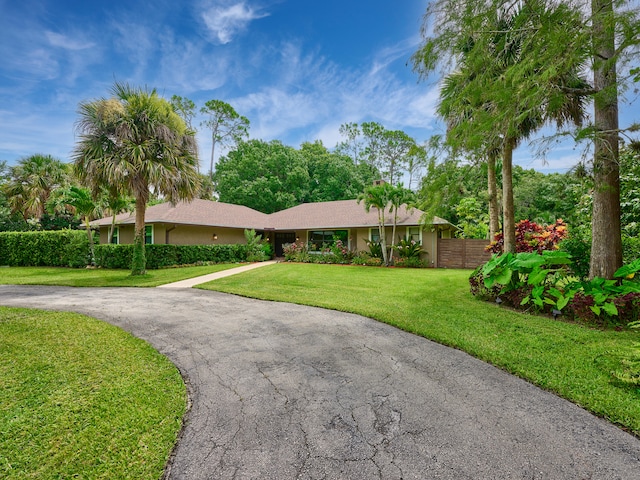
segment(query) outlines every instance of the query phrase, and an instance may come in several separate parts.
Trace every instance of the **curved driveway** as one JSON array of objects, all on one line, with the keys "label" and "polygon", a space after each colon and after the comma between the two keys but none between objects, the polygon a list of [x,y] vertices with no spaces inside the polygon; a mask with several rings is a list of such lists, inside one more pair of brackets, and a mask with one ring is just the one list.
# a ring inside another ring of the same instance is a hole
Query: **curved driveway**
[{"label": "curved driveway", "polygon": [[168,473],[170,479],[538,479],[640,479],[640,441],[574,405],[465,354],[360,316],[295,305],[258,301],[209,291],[148,289],[85,289],[57,287],[0,286],[0,304],[81,312],[110,322],[151,343],[177,365],[189,382],[192,407]]}]

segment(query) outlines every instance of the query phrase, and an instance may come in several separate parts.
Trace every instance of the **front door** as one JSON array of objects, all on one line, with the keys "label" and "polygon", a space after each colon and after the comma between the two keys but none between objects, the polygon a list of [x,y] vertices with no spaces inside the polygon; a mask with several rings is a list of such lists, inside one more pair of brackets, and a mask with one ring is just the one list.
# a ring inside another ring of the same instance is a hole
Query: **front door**
[{"label": "front door", "polygon": [[291,243],[295,243],[296,239],[296,235],[295,232],[275,232],[275,256],[280,257],[284,256],[283,245]]}]

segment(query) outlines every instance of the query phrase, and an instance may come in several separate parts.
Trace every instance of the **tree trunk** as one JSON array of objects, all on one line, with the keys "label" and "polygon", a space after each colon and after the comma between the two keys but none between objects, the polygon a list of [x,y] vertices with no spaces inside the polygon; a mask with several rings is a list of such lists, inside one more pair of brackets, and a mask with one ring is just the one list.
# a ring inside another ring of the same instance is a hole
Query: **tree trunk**
[{"label": "tree trunk", "polygon": [[489,240],[493,240],[496,234],[500,231],[498,198],[497,191],[496,168],[496,157],[494,154],[490,154],[487,160],[488,180],[489,220]]},{"label": "tree trunk", "polygon": [[85,221],[85,225],[87,232],[90,251],[90,265],[95,265],[95,257],[93,237],[93,232],[91,231],[90,220],[88,216],[83,217]]},{"label": "tree trunk", "polygon": [[108,234],[107,244],[112,244],[113,234],[115,230],[116,217],[115,213],[112,217],[112,222],[109,229]]},{"label": "tree trunk", "polygon": [[213,176],[214,156],[216,141],[216,137],[215,139],[216,134],[215,129],[212,135],[212,146],[210,164],[209,176],[213,181]]},{"label": "tree trunk", "polygon": [[131,275],[141,275],[145,274],[146,267],[145,246],[145,225],[146,199],[142,196],[138,196],[136,199],[135,212],[135,222],[134,243]]},{"label": "tree trunk", "polygon": [[384,265],[387,266],[389,265],[389,261],[386,240],[386,230],[385,223],[384,208],[382,211],[378,210],[379,227],[380,241],[382,252]]},{"label": "tree trunk", "polygon": [[598,277],[612,279],[615,272],[622,264],[622,256],[620,196],[618,120],[618,97],[616,71],[614,30],[608,23],[613,15],[613,6],[611,0],[592,0],[594,60],[594,87],[598,92],[594,99],[594,119],[596,130],[593,169],[594,181],[592,223],[592,241],[589,278]]},{"label": "tree trunk", "polygon": [[504,143],[503,152],[502,177],[503,203],[503,225],[504,253],[510,252],[514,254],[516,250],[514,202],[513,196],[512,175],[512,163],[513,151],[516,141],[512,138],[507,138]]}]

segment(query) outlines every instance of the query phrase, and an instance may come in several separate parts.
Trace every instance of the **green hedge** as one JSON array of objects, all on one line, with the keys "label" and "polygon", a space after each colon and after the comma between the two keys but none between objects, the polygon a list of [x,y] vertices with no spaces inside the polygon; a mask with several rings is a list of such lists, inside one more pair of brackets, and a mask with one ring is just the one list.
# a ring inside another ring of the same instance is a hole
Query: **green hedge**
[{"label": "green hedge", "polygon": [[[146,268],[153,269],[178,265],[195,264],[201,262],[230,263],[247,261],[247,245],[146,245],[145,249],[146,259]],[[107,244],[95,246],[96,265],[105,268],[114,268],[129,269],[132,263],[133,244],[111,245]]]},{"label": "green hedge", "polygon": [[4,232],[0,232],[0,265],[19,266],[48,266],[85,267],[89,261],[89,251],[88,240],[86,232],[77,230],[61,230],[56,231]]}]

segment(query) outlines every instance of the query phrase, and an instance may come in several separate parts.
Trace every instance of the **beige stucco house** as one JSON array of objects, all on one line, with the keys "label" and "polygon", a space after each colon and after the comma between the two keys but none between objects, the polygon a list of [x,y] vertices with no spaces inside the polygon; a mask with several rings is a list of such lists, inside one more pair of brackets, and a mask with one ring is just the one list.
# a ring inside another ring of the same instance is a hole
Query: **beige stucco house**
[{"label": "beige stucco house", "polygon": [[[348,243],[349,248],[354,251],[367,250],[366,240],[379,240],[378,213],[374,207],[368,212],[355,200],[307,203],[271,214],[265,214],[243,206],[197,199],[191,202],[165,203],[147,207],[146,214],[147,243],[192,245],[197,244],[222,244],[245,243],[244,229],[253,229],[270,241],[277,256],[281,256],[283,244],[300,241],[319,246],[337,237]],[[423,224],[424,211],[400,207],[398,214],[396,238],[409,238],[421,241],[430,261],[437,258],[437,238],[451,238],[454,226],[447,221],[437,217],[427,224]],[[133,213],[117,215],[113,243],[133,243],[135,217]],[[108,217],[91,223],[100,228],[100,241],[106,243],[112,218]],[[387,212],[385,233],[387,241],[391,241],[393,214]]]}]

